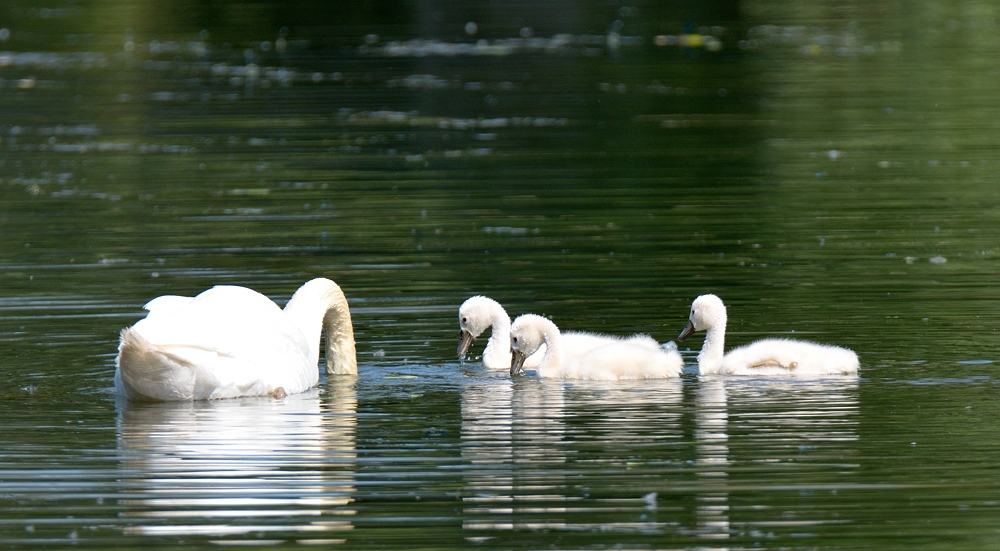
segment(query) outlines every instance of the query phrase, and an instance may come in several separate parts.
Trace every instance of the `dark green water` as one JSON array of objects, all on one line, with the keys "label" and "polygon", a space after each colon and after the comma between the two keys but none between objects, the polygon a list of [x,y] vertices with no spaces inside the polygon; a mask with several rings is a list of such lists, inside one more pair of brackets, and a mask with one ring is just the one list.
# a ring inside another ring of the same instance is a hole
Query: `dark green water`
[{"label": "dark green water", "polygon": [[[348,3],[96,2],[0,3],[0,389],[0,544],[6,547],[96,547],[339,544],[346,548],[573,548],[994,549],[1000,538],[1000,488],[997,386],[1000,130],[998,8],[989,2],[715,2],[696,8],[679,3]],[[323,380],[318,390],[288,398],[139,406],[116,403],[112,383],[118,331],[142,317],[141,305],[158,294],[192,294],[218,283],[249,285],[283,304],[301,283],[319,275],[337,280],[350,299],[358,344],[359,378]],[[795,335],[854,348],[863,364],[858,380],[792,381],[698,378],[694,373],[697,338],[681,347],[689,365],[681,381],[609,384],[512,379],[454,359],[457,306],[471,294],[488,294],[516,313],[544,313],[565,328],[676,338],[695,295],[716,292],[728,302],[730,346],[764,335]]]}]

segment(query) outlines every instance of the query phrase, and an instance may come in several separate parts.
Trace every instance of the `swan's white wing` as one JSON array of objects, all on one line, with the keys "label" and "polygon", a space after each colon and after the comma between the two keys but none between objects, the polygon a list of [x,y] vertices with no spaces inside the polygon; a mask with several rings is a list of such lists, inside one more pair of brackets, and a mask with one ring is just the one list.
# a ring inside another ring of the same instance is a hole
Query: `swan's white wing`
[{"label": "swan's white wing", "polygon": [[131,399],[146,400],[181,400],[223,398],[244,395],[258,395],[270,393],[274,388],[259,377],[255,368],[241,359],[224,356],[202,349],[181,346],[162,348],[145,341],[140,334],[130,329],[123,331],[115,379],[116,388]]},{"label": "swan's white wing", "polygon": [[157,314],[161,314],[173,312],[190,304],[193,299],[192,297],[188,297],[173,295],[164,295],[151,300],[142,307],[150,313],[146,316]]},{"label": "swan's white wing", "polygon": [[[306,388],[318,380],[318,366],[309,366],[309,348],[303,335],[288,319],[285,313],[267,297],[244,287],[217,286],[191,299],[187,305],[161,311],[157,307],[152,314],[130,328],[153,346],[182,365],[191,365],[207,371],[218,380],[221,387],[249,388],[259,381],[266,381],[273,386],[286,386],[298,389]],[[170,301],[167,306],[176,306],[180,301]]]},{"label": "swan's white wing", "polygon": [[205,369],[178,356],[164,352],[144,339],[139,333],[130,329],[122,332],[115,376],[116,387],[130,399],[183,400],[206,398],[210,396],[212,391],[219,386],[219,382],[210,369]]},{"label": "swan's white wing", "polygon": [[[149,342],[159,347],[178,346],[211,351],[223,356],[252,358],[261,355],[270,356],[298,351],[305,343],[300,331],[292,325],[279,307],[265,296],[246,288],[230,286],[215,286],[178,307],[182,301],[171,299],[163,312],[158,309],[132,327]],[[157,299],[151,302],[156,306]]]}]

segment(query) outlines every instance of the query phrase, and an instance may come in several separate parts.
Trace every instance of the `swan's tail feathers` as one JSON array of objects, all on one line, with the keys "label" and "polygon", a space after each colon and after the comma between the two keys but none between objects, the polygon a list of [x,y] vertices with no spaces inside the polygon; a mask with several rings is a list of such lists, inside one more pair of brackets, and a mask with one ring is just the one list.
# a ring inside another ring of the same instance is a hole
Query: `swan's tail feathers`
[{"label": "swan's tail feathers", "polygon": [[168,352],[150,343],[137,332],[127,328],[121,333],[115,380],[117,390],[131,400],[144,401],[177,401],[203,398],[218,386],[218,380],[210,373],[179,356]]}]

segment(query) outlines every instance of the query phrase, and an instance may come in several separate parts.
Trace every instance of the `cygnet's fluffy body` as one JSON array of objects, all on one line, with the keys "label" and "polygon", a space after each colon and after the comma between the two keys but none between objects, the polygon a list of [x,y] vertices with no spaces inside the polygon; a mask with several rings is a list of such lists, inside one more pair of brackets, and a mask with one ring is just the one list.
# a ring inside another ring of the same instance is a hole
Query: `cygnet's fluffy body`
[{"label": "cygnet's fluffy body", "polygon": [[569,339],[569,334],[563,335],[552,321],[537,315],[527,314],[518,317],[512,325],[511,338],[514,361],[511,370],[512,376],[520,371],[521,361],[538,350],[544,345],[547,349],[536,371],[539,377],[548,378],[607,380],[667,378],[679,376],[683,365],[682,358],[675,348],[667,346],[661,347],[651,336],[637,335],[625,338],[598,334],[575,334],[586,338]]},{"label": "cygnet's fluffy body", "polygon": [[810,377],[836,375],[856,375],[859,368],[858,356],[851,350],[841,347],[805,341],[775,338],[759,340],[732,350],[724,355],[724,343],[727,318],[726,306],[716,295],[708,294],[699,297],[692,303],[689,321],[677,340],[683,341],[696,331],[707,331],[706,337],[701,351],[698,356],[699,374],[712,374],[766,376],[800,376]]}]

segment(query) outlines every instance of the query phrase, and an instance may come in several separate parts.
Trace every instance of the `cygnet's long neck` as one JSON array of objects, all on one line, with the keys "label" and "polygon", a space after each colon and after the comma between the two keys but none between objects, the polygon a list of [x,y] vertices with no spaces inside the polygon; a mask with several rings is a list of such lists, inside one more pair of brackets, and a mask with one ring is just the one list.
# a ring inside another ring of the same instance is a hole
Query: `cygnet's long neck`
[{"label": "cygnet's long neck", "polygon": [[483,353],[483,365],[494,369],[509,368],[511,363],[510,339],[511,321],[505,310],[497,303],[492,303],[489,311],[491,330],[491,334]]},{"label": "cygnet's long neck", "polygon": [[727,320],[724,314],[723,317],[715,322],[707,329],[705,339],[701,350],[698,356],[699,374],[715,374],[719,372],[722,366],[724,355],[724,345]]},{"label": "cygnet's long neck", "polygon": [[550,319],[538,317],[537,326],[542,336],[542,340],[546,345],[546,351],[537,369],[537,375],[540,377],[548,377],[555,376],[563,363],[564,353],[560,330]]},{"label": "cygnet's long neck", "polygon": [[323,278],[318,278],[305,283],[290,299],[284,310],[298,327],[307,340],[309,357],[313,364],[318,364],[320,332],[325,332],[326,350],[326,370],[328,374],[357,374],[356,350],[351,317],[347,300],[340,287],[331,281]]}]

